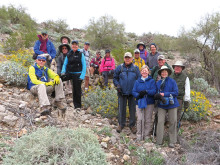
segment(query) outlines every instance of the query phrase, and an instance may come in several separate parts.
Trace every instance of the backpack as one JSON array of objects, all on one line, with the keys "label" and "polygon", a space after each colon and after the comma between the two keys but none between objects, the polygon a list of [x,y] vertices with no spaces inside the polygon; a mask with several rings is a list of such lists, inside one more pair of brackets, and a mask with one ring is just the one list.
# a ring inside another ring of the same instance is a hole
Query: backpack
[{"label": "backpack", "polygon": [[106,61],[112,61],[112,56],[111,58],[110,56],[111,60],[106,60],[106,57],[104,57],[104,65]]}]

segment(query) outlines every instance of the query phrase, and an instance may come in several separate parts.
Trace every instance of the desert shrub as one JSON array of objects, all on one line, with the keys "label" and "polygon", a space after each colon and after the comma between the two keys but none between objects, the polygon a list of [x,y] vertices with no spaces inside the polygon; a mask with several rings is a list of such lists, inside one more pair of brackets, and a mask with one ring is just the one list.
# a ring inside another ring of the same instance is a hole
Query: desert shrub
[{"label": "desert shrub", "polygon": [[168,52],[166,56],[167,59],[175,59],[174,55],[170,52]]},{"label": "desert shrub", "polygon": [[124,62],[124,54],[127,52],[131,52],[133,55],[133,51],[135,51],[131,48],[123,49],[125,48],[119,47],[121,48],[117,48],[113,49],[111,53],[116,61],[117,66],[118,65]]},{"label": "desert shrub", "polygon": [[219,95],[219,93],[216,89],[216,88],[209,87],[206,91],[206,95],[210,97],[215,97]]},{"label": "desert shrub", "polygon": [[118,101],[117,92],[115,89],[111,89],[105,88],[107,89],[102,89],[98,86],[94,89],[93,89],[87,93],[86,94],[84,97],[83,102],[83,106],[86,108],[90,107],[93,111],[94,114],[98,113],[102,115],[104,117],[109,117],[109,118],[117,116],[118,112]]},{"label": "desert shrub", "polygon": [[9,34],[13,33],[12,29],[7,26],[3,26],[0,28],[0,32],[4,34]]},{"label": "desert shrub", "polygon": [[15,164],[19,165],[26,164],[34,165],[41,164],[68,164],[83,165],[87,164],[88,165],[103,164],[103,165],[107,164],[104,151],[102,150],[97,138],[90,130],[81,128],[75,129],[76,130],[66,128],[64,129],[60,129],[53,127],[44,127],[46,128],[41,128],[36,131],[22,137],[15,142],[15,145],[11,153],[9,153],[3,161],[5,165],[10,164]]},{"label": "desert shrub", "polygon": [[199,91],[203,91],[209,87],[208,83],[205,79],[201,78],[194,78],[193,82],[194,88],[195,90]]},{"label": "desert shrub", "polygon": [[213,113],[210,110],[211,106],[212,107],[209,101],[202,92],[191,91],[191,101],[190,106],[186,111],[184,115],[184,117],[186,120],[195,121],[195,122],[199,121],[203,119],[207,119],[207,116],[209,116]]},{"label": "desert shrub", "polygon": [[18,50],[20,51],[12,52],[12,54],[5,57],[9,60],[7,62],[1,63],[0,64],[0,78],[4,80],[8,84],[20,86],[25,86],[27,83],[27,79],[28,69],[30,65],[34,63],[34,62],[32,59],[32,57],[33,51],[27,50]]},{"label": "desert shrub", "polygon": [[58,33],[67,33],[68,31],[69,26],[68,25],[65,20],[59,19],[55,21],[51,20],[49,20],[44,23],[44,28],[47,29],[51,29]]},{"label": "desert shrub", "polygon": [[147,152],[145,148],[141,147],[139,147],[136,152],[136,153],[138,157],[138,165],[143,165],[147,164],[152,165],[161,165],[165,164],[165,160],[162,155],[158,152],[155,151]]}]

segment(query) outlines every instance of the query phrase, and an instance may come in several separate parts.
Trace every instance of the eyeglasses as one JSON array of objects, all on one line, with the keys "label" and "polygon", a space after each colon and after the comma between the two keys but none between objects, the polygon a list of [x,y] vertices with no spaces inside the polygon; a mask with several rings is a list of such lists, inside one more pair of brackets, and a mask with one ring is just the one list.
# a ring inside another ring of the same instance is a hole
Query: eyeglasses
[{"label": "eyeglasses", "polygon": [[66,48],[62,48],[62,50],[68,49]]},{"label": "eyeglasses", "polygon": [[38,59],[39,62],[46,62],[46,60]]},{"label": "eyeglasses", "polygon": [[45,33],[41,34],[44,36],[47,36],[47,34]]}]

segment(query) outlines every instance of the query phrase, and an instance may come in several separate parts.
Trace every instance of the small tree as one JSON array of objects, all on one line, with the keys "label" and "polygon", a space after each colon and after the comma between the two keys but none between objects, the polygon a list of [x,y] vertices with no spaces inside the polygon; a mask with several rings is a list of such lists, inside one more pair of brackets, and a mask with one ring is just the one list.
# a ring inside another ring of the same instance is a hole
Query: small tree
[{"label": "small tree", "polygon": [[105,16],[100,17],[96,22],[94,18],[90,19],[89,24],[86,28],[87,32],[86,35],[86,39],[92,43],[91,47],[92,46],[95,49],[105,49],[109,48],[111,49],[116,48],[122,46],[125,42],[124,31],[125,29],[123,24],[119,24],[112,16],[105,15]]}]

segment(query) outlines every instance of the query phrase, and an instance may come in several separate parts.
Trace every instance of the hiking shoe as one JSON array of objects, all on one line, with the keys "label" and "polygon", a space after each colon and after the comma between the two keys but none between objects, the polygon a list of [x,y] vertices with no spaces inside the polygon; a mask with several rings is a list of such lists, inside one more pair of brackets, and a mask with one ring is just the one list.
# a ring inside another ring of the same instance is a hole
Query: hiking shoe
[{"label": "hiking shoe", "polygon": [[133,134],[136,134],[137,130],[136,130],[135,126],[131,126],[133,127],[130,127],[130,129]]},{"label": "hiking shoe", "polygon": [[172,143],[171,142],[168,146],[170,147],[168,148],[175,148],[175,145]]},{"label": "hiking shoe", "polygon": [[56,107],[61,110],[66,110],[67,105],[63,102],[65,101],[54,101],[54,107]]},{"label": "hiking shoe", "polygon": [[77,108],[75,109],[78,114],[81,110],[81,108]]},{"label": "hiking shoe", "polygon": [[123,127],[122,126],[118,126],[116,129],[116,130],[119,134],[123,129]]},{"label": "hiking shoe", "polygon": [[52,114],[51,113],[51,106],[43,106],[41,109],[41,111],[40,116],[44,116]]}]

